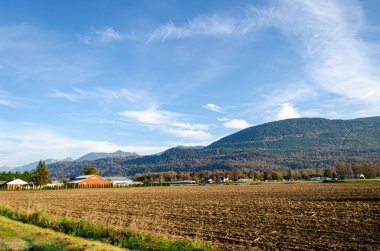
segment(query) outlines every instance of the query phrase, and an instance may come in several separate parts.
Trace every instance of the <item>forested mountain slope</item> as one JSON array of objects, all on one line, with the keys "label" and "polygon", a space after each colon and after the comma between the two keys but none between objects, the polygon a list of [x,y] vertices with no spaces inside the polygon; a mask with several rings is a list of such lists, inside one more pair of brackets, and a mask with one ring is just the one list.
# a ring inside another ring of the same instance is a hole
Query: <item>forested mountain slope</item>
[{"label": "forested mountain slope", "polygon": [[372,117],[350,120],[332,120],[317,118],[306,118],[282,120],[248,128],[221,139],[202,149],[178,147],[172,148],[158,155],[138,157],[110,158],[91,161],[77,162],[63,162],[52,164],[48,166],[52,176],[61,177],[77,176],[86,165],[98,167],[103,175],[131,175],[136,173],[166,171],[193,171],[223,169],[229,170],[236,169],[253,169],[262,171],[273,170],[283,170],[289,168],[325,167],[332,165],[336,162],[342,160],[350,162],[357,161],[365,161],[380,162],[380,117]]}]

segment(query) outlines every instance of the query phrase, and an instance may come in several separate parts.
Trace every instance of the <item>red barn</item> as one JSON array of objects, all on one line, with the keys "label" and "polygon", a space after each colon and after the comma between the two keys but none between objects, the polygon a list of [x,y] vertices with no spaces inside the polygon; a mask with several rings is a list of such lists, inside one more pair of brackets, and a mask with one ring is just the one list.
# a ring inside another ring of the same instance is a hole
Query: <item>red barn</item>
[{"label": "red barn", "polygon": [[80,187],[93,187],[110,186],[111,184],[111,182],[105,180],[100,177],[101,176],[95,175],[84,175],[74,178],[74,179],[67,182],[66,183],[67,186]]}]

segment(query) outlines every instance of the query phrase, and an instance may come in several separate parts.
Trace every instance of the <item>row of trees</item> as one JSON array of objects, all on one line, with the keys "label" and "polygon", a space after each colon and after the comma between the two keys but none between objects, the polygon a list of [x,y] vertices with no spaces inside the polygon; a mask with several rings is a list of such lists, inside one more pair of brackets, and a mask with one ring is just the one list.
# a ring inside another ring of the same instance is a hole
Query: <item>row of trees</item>
[{"label": "row of trees", "polygon": [[26,171],[22,173],[16,172],[1,172],[0,175],[0,180],[6,180],[4,181],[15,179],[19,179],[23,180],[27,182],[32,182],[36,184],[37,185],[45,185],[49,183],[50,182],[49,173],[47,169],[47,167],[44,161],[39,161],[39,162],[35,170],[28,172]]},{"label": "row of trees", "polygon": [[293,169],[289,169],[286,171],[271,171],[263,172],[245,169],[241,170],[236,169],[232,171],[224,170],[201,171],[197,172],[177,172],[173,171],[165,172],[155,172],[139,173],[133,176],[134,180],[148,183],[181,180],[202,180],[211,179],[216,180],[219,178],[228,178],[232,180],[244,179],[261,180],[307,180],[313,177],[343,178],[357,174],[362,174],[367,178],[373,178],[380,177],[380,165],[368,162],[362,163],[353,163],[339,162],[333,167],[324,169],[320,168]]},{"label": "row of trees", "polygon": [[19,179],[23,180],[27,182],[32,182],[38,185],[45,185],[49,183],[50,182],[49,173],[47,169],[47,167],[44,161],[39,161],[38,165],[37,165],[36,169],[29,172],[26,171],[22,173],[18,172],[10,172],[12,171],[6,172],[0,172],[0,180],[6,181],[14,179]]},{"label": "row of trees", "polygon": [[[245,179],[260,180],[306,180],[312,177],[316,177],[343,178],[352,176],[358,174],[362,174],[367,178],[371,178],[380,177],[380,165],[375,163],[368,162],[358,163],[349,163],[341,161],[332,167],[323,169],[319,168],[293,169],[289,169],[286,171],[269,171],[263,172],[247,169],[236,169],[231,171],[227,170],[219,170],[191,172],[177,172],[173,171],[163,172],[151,172],[135,174],[132,178],[137,181],[148,183],[181,180],[202,180],[211,179],[216,180],[219,178],[228,178],[231,180]],[[0,180],[10,180],[15,178],[19,178],[28,182],[33,182],[38,185],[47,185],[50,181],[49,173],[44,161],[40,161],[37,166],[36,169],[31,172],[18,173],[6,172],[0,173]],[[100,175],[98,168],[87,166],[82,171],[83,175],[95,174]]]}]

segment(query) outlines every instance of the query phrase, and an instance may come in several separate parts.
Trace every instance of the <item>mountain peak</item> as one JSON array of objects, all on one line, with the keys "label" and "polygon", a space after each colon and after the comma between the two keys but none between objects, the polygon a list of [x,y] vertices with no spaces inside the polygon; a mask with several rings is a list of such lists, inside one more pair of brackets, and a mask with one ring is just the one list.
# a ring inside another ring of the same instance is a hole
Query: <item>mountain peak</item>
[{"label": "mountain peak", "polygon": [[129,157],[133,156],[136,157],[140,156],[136,153],[132,152],[126,152],[119,150],[112,153],[98,152],[91,152],[81,157],[76,160],[77,162],[84,161],[89,161],[106,158],[115,157]]}]

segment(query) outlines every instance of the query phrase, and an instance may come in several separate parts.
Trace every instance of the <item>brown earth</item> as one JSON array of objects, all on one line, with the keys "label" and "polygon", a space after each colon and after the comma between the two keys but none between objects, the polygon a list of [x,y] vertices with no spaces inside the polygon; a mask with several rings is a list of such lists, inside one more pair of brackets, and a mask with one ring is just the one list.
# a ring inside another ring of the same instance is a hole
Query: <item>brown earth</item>
[{"label": "brown earth", "polygon": [[28,210],[42,210],[52,214],[85,219],[117,227],[134,229],[167,235],[193,238],[225,250],[278,249],[325,250],[330,249],[380,250],[380,182],[358,182],[356,183],[304,183],[282,184],[181,186],[107,189],[86,189],[51,191],[24,191],[0,192],[0,203],[6,206]]}]

